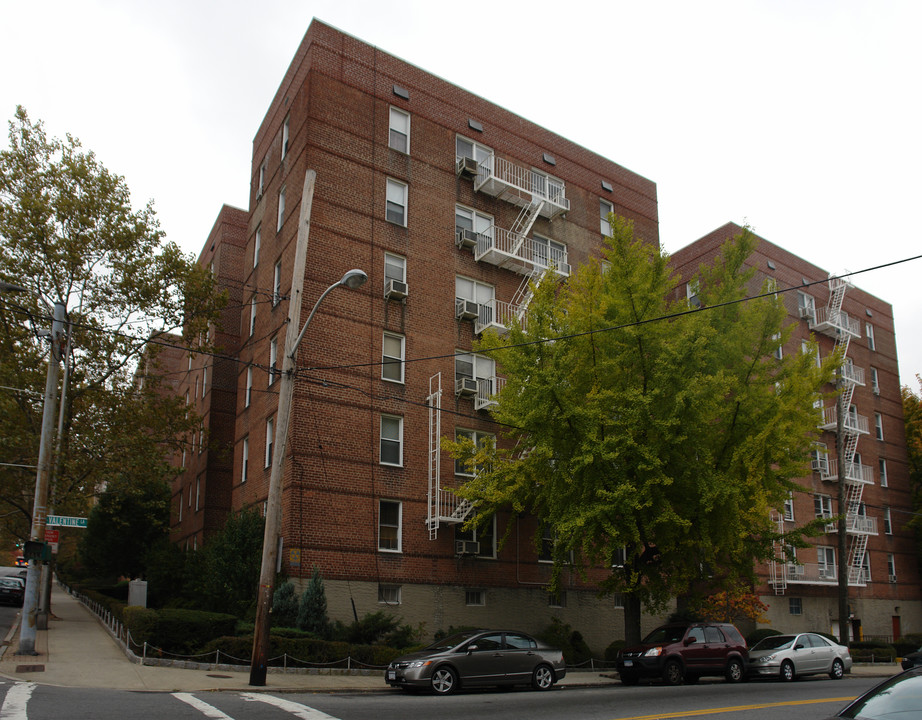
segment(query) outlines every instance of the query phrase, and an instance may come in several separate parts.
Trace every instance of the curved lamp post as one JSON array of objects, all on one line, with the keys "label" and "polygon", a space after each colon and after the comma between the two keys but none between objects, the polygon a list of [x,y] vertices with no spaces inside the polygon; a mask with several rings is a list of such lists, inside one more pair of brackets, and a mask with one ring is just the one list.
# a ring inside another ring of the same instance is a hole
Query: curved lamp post
[{"label": "curved lamp post", "polygon": [[367,274],[358,268],[346,272],[341,279],[327,288],[316,301],[303,327],[296,336],[300,311],[300,293],[293,292],[289,304],[289,320],[281,378],[273,453],[269,484],[256,617],[254,629],[254,641],[249,685],[264,686],[266,682],[271,603],[279,551],[278,542],[281,526],[281,479],[288,436],[294,384],[295,361],[298,348],[312,319],[321,303],[331,291],[339,287],[356,289],[367,281]]}]

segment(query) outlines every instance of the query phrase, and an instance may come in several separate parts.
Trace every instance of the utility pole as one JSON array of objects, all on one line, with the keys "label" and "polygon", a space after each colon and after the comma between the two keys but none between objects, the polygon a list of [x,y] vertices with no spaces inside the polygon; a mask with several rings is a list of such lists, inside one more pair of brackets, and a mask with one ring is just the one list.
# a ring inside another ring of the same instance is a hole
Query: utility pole
[{"label": "utility pole", "polygon": [[[837,368],[836,425],[836,452],[838,472],[837,503],[837,563],[838,587],[839,643],[848,646],[850,632],[849,623],[847,541],[847,524],[846,487],[847,468],[845,461],[845,414],[848,410],[843,404],[843,390],[847,381],[844,377],[842,364]],[[844,364],[844,357],[839,360]]]},{"label": "utility pole", "polygon": [[[50,352],[44,399],[42,425],[30,538],[32,542],[44,544],[44,539],[54,426],[64,331],[66,308],[62,302],[56,302],[54,306],[50,343]],[[41,558],[29,557],[20,631],[19,653],[23,655],[36,655],[35,644],[37,626],[37,616],[41,570]]]}]

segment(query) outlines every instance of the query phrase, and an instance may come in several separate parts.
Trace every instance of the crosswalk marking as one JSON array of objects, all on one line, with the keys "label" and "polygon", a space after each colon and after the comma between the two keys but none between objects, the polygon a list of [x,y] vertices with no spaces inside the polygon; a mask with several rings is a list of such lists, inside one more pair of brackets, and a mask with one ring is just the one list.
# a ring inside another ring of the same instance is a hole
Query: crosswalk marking
[{"label": "crosswalk marking", "polygon": [[234,720],[232,717],[224,713],[213,706],[200,700],[190,693],[178,692],[172,694],[172,696],[198,710],[205,716],[214,720]]},{"label": "crosswalk marking", "polygon": [[0,710],[0,720],[27,720],[27,704],[35,688],[35,684],[30,682],[26,683],[18,682],[13,684],[7,692]]},{"label": "crosswalk marking", "polygon": [[288,712],[301,720],[339,720],[334,717],[312,708],[292,701],[270,695],[255,693],[240,693],[245,700],[261,702],[275,706]]}]

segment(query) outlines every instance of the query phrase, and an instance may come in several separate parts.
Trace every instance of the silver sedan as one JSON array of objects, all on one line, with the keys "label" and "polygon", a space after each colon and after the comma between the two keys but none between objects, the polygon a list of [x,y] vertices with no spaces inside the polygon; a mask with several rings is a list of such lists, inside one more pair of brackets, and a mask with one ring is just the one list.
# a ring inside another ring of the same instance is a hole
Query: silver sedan
[{"label": "silver sedan", "polygon": [[816,674],[827,674],[834,679],[841,679],[843,675],[851,669],[852,661],[848,648],[838,644],[816,633],[803,633],[799,634],[775,635],[765,638],[749,649],[750,658],[749,671],[752,676],[761,677],[778,677],[785,681],[792,681],[795,677]]}]

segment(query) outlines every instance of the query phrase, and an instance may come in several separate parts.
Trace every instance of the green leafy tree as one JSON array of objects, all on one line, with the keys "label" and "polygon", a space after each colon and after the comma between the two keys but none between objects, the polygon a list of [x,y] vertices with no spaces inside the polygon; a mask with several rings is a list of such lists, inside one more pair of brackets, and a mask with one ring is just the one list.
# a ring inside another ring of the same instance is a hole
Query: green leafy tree
[{"label": "green leafy tree", "polygon": [[202,570],[200,596],[204,609],[233,614],[244,619],[255,612],[256,594],[260,572],[264,529],[264,520],[256,508],[247,508],[238,512],[232,512],[228,517],[224,527],[209,539],[202,550]]},{"label": "green leafy tree", "polygon": [[626,641],[639,641],[642,604],[660,611],[670,598],[684,594],[702,574],[711,574],[716,585],[752,575],[753,559],[770,557],[775,537],[769,515],[797,487],[791,480],[804,474],[817,424],[813,404],[830,375],[834,359],[817,369],[815,353],[791,354],[778,361],[772,351],[790,335],[782,300],[770,296],[745,302],[754,275],[744,264],[756,241],[748,231],[723,247],[720,257],[697,277],[705,310],[665,320],[688,309],[687,300],[672,301],[676,281],[660,248],[635,239],[631,223],[613,217],[603,263],[593,262],[576,270],[562,287],[547,276],[535,288],[525,322],[515,324],[504,338],[488,332],[478,348],[490,352],[502,366],[506,381],[493,414],[507,428],[502,448],[444,441],[446,448],[482,470],[459,491],[479,508],[472,523],[485,522],[500,510],[532,513],[554,538],[555,572],[552,590],[571,555],[579,568],[612,567],[615,556],[625,559],[600,585],[600,590],[624,594]]},{"label": "green leafy tree", "polygon": [[100,576],[124,576],[135,578],[142,575],[146,566],[147,552],[168,536],[170,492],[165,483],[158,481],[138,482],[133,478],[127,476],[111,482],[89,514],[86,529],[80,543],[79,554],[87,569]]},{"label": "green leafy tree", "polygon": [[290,581],[286,581],[277,587],[273,595],[271,621],[273,627],[280,627],[291,628],[296,627],[299,614],[299,602],[294,585]]},{"label": "green leafy tree", "polygon": [[920,395],[915,394],[907,385],[901,388],[905,430],[909,464],[909,474],[912,502],[912,508],[915,514],[908,524],[915,529],[919,562],[922,567],[922,523],[920,519],[922,515],[922,398],[922,376],[917,374],[916,379],[920,386]]},{"label": "green leafy tree", "polygon": [[[0,532],[14,539],[29,535],[35,471],[23,466],[34,465],[38,450],[48,343],[38,333],[50,327],[49,307],[60,302],[67,308],[70,378],[65,402],[64,427],[55,464],[56,481],[50,504],[57,512],[86,513],[89,498],[107,483],[127,478],[167,479],[170,472],[162,461],[163,452],[198,421],[180,408],[180,400],[156,391],[157,377],[149,377],[142,391],[134,377],[143,354],[149,368],[156,370],[158,342],[176,342],[170,331],[186,327],[188,347],[195,349],[225,300],[215,291],[211,273],[164,239],[151,203],[134,210],[124,178],[109,171],[73,137],[48,138],[41,122],[32,122],[21,106],[9,124],[9,148],[0,152],[0,279],[27,288],[30,293],[0,293],[0,385],[0,448],[5,464],[0,470]],[[137,434],[138,423],[122,421],[143,416],[149,438]],[[153,456],[158,441],[160,460]]]},{"label": "green leafy tree", "polygon": [[328,633],[330,624],[327,614],[327,603],[323,579],[318,569],[314,566],[311,578],[302,596],[300,609],[297,619],[298,628],[309,631],[320,637],[325,637]]}]

